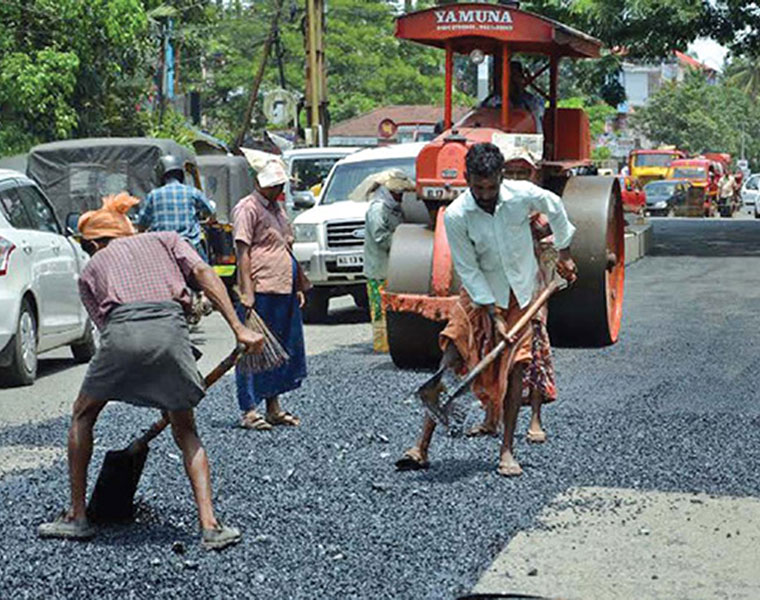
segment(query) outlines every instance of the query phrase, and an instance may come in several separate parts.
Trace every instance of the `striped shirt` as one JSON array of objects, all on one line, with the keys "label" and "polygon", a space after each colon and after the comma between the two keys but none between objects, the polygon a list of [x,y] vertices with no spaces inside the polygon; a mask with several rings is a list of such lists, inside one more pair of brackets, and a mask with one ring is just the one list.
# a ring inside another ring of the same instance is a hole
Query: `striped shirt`
[{"label": "striped shirt", "polygon": [[84,269],[79,280],[80,297],[91,319],[100,330],[105,326],[109,313],[116,307],[127,303],[176,301],[186,310],[190,308],[191,300],[188,285],[193,285],[192,270],[203,259],[175,232],[159,232],[142,234],[113,240],[104,248],[95,253]]},{"label": "striped shirt", "polygon": [[142,203],[138,219],[138,226],[147,231],[174,231],[187,240],[196,247],[200,246],[201,236],[200,219],[212,214],[214,209],[210,202],[200,190],[174,180],[150,192]]}]

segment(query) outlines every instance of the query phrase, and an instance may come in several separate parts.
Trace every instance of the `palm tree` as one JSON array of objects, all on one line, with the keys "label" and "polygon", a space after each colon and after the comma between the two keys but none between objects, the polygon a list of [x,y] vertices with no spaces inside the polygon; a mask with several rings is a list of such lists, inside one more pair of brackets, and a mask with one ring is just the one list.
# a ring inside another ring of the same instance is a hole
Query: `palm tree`
[{"label": "palm tree", "polygon": [[727,83],[735,86],[753,98],[756,99],[760,98],[760,56],[749,57],[747,56],[740,56],[732,60],[726,67],[725,79]]}]

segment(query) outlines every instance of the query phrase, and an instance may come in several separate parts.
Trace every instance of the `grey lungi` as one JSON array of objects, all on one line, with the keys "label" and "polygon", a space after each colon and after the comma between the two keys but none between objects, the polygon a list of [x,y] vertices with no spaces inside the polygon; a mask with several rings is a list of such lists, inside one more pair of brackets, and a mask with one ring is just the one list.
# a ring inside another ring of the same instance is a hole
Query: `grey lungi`
[{"label": "grey lungi", "polygon": [[134,303],[118,306],[109,313],[107,324],[101,333],[100,345],[88,368],[81,389],[82,393],[99,400],[119,400],[134,405],[169,411],[187,410],[196,406],[205,394],[204,384],[196,366],[187,323],[180,305],[174,302]]}]

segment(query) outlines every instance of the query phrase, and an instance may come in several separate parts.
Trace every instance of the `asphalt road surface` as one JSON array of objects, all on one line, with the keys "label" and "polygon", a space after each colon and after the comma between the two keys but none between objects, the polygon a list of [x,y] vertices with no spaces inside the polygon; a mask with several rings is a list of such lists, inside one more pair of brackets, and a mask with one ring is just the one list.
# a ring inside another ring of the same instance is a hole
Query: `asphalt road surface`
[{"label": "asphalt road surface", "polygon": [[[521,592],[568,598],[760,598],[756,564],[760,497],[759,372],[754,352],[760,345],[760,268],[760,223],[748,220],[655,219],[655,252],[627,269],[623,329],[618,345],[599,350],[555,350],[560,399],[544,411],[549,443],[528,447],[523,438],[528,416],[522,414],[517,452],[526,473],[517,480],[497,476],[497,440],[464,440],[435,435],[429,472],[398,474],[391,465],[416,436],[422,410],[407,396],[425,375],[395,370],[387,357],[371,353],[369,326],[347,308],[328,325],[307,329],[307,344],[321,344],[318,352],[310,348],[309,377],[301,389],[284,399],[284,406],[303,417],[303,427],[262,433],[238,429],[233,382],[229,376],[212,390],[198,409],[199,430],[210,454],[217,509],[222,520],[243,528],[244,542],[218,555],[200,550],[191,494],[176,449],[167,435],[154,442],[141,485],[138,523],[102,530],[94,542],[83,544],[36,540],[35,527],[64,507],[67,491],[66,465],[61,454],[68,422],[63,394],[75,389],[82,372],[61,364],[43,378],[45,399],[23,390],[28,402],[50,406],[51,414],[19,416],[15,390],[0,390],[0,415],[13,405],[14,415],[0,431],[0,462],[15,461],[0,476],[0,597],[69,598],[84,594],[105,598],[457,598],[475,592]],[[91,480],[108,448],[121,447],[152,419],[151,413],[116,404],[106,409],[97,427]]]}]

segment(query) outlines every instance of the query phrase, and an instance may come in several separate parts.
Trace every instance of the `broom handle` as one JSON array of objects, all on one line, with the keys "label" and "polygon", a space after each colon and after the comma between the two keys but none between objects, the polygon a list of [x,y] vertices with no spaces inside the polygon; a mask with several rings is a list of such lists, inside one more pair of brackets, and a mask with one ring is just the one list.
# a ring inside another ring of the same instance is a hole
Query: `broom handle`
[{"label": "broom handle", "polygon": [[552,294],[565,283],[554,279],[550,283],[539,295],[515,324],[507,333],[507,339],[504,339],[479,362],[466,376],[451,395],[452,399],[457,396],[486,368],[495,360],[508,345],[508,339],[513,340],[519,333],[530,321],[546,302]]},{"label": "broom handle", "polygon": [[[215,383],[230,369],[235,365],[239,357],[245,349],[244,345],[238,344],[235,349],[214,368],[204,379],[205,388],[207,389]],[[164,412],[159,420],[153,423],[145,433],[135,441],[146,444],[161,434],[164,429],[169,425],[169,420],[168,415]]]}]

